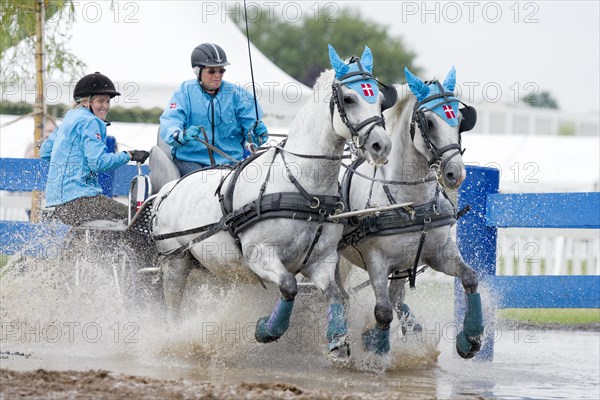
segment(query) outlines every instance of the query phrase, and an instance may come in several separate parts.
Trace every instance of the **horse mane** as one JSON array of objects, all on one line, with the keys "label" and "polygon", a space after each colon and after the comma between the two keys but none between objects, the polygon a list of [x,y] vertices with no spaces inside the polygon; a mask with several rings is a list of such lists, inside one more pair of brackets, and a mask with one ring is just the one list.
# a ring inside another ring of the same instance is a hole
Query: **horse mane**
[{"label": "horse mane", "polygon": [[397,121],[400,121],[404,110],[408,107],[412,108],[416,100],[416,96],[409,89],[407,84],[400,85],[394,85],[399,94],[399,98],[395,105],[386,111],[385,117],[388,124],[388,130],[392,131],[393,128]]},{"label": "horse mane", "polygon": [[[315,115],[312,110],[313,106],[328,104],[329,98],[331,94],[331,84],[333,81],[335,75],[335,71],[333,69],[329,69],[322,72],[313,86],[313,94],[312,98],[307,100],[299,112],[292,121],[289,128],[288,133],[291,134],[297,130],[306,129],[307,124],[318,124],[326,122],[315,119]],[[329,117],[329,110],[328,106],[323,106],[323,117]],[[306,115],[310,113],[312,118],[307,119]]]},{"label": "horse mane", "polygon": [[317,99],[324,100],[326,96],[330,94],[331,84],[333,81],[335,76],[335,72],[333,69],[329,69],[322,72],[317,79],[313,88],[314,91],[318,91],[319,95]]}]

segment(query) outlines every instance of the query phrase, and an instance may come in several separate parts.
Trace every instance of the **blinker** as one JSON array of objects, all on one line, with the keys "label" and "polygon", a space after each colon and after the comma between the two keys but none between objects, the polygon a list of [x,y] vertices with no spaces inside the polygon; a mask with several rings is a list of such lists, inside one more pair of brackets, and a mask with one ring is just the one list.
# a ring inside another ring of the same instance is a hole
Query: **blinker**
[{"label": "blinker", "polygon": [[396,88],[392,85],[388,86],[385,85],[380,82],[381,86],[380,90],[384,97],[384,99],[381,105],[381,110],[383,111],[392,107],[397,102],[398,98],[398,93]]},{"label": "blinker", "polygon": [[459,129],[459,133],[472,130],[475,127],[477,119],[477,114],[476,109],[472,106],[467,105],[459,110],[462,115],[462,118]]}]

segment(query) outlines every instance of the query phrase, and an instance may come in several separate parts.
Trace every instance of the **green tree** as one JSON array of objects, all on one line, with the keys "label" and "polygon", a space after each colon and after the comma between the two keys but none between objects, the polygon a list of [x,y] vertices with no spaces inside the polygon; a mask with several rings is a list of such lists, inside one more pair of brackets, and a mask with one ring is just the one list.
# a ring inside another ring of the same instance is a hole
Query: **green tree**
[{"label": "green tree", "polygon": [[[4,82],[15,81],[33,78],[35,73],[34,57],[35,53],[36,1],[28,0],[0,0],[0,60],[0,73]],[[69,18],[73,17],[74,5],[72,0],[45,0],[45,22],[44,26],[45,54],[45,71],[50,72],[55,71],[66,74],[70,78],[80,75],[83,69],[82,61],[67,51],[66,44],[68,40]]]},{"label": "green tree", "polygon": [[[320,73],[324,70],[330,68],[327,45],[332,44],[343,59],[353,55],[361,56],[365,44],[373,51],[375,63],[373,74],[386,84],[398,83],[404,80],[403,68],[407,66],[411,71],[420,72],[420,68],[413,65],[415,53],[407,49],[401,37],[391,37],[387,27],[361,19],[357,13],[349,9],[341,9],[333,15],[323,8],[321,14],[330,17],[316,18],[308,12],[299,23],[291,23],[280,18],[275,17],[265,9],[253,16],[249,16],[249,33],[252,43],[275,64],[291,76],[306,85],[312,87]],[[245,33],[245,20],[238,16],[237,22],[240,29]]]},{"label": "green tree", "polygon": [[559,108],[557,101],[554,99],[550,93],[546,91],[541,92],[527,95],[528,96],[523,97],[523,102],[527,104],[532,107],[546,108],[557,109]]}]

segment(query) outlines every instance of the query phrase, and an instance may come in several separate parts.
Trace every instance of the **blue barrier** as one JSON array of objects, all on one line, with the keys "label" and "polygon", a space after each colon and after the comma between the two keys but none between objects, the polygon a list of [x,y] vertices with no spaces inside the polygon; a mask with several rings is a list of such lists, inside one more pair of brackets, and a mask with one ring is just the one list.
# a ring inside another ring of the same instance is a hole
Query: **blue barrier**
[{"label": "blue barrier", "polygon": [[[467,166],[467,177],[459,191],[459,209],[467,205],[472,209],[457,222],[457,242],[465,262],[477,271],[480,279],[480,285],[488,288],[493,295],[496,307],[501,308],[600,308],[600,276],[496,276],[496,250],[497,228],[515,227],[520,228],[559,228],[600,229],[600,193],[558,193],[498,194],[499,171],[492,168]],[[457,323],[461,323],[464,316],[464,292],[458,278],[455,285],[455,316]],[[494,333],[487,331],[481,351],[476,358],[491,361],[493,357],[493,341]],[[493,321],[485,321],[488,327],[493,327]]]},{"label": "blue barrier", "polygon": [[[43,224],[32,224],[28,222],[0,221],[0,254],[12,255],[20,251],[33,255],[45,254],[49,251],[48,246],[52,247],[51,238],[58,239],[62,238],[69,228],[61,223]],[[0,158],[0,190],[16,192],[27,192],[45,189],[48,172],[49,162],[39,159]],[[99,179],[105,195],[111,197],[128,195],[131,181],[137,174],[137,166],[128,164],[108,173],[100,174]],[[114,149],[115,145],[114,138],[108,136],[107,147]],[[144,164],[141,171],[147,175],[150,169]]]},{"label": "blue barrier", "polygon": [[[29,192],[35,190],[44,190],[46,183],[49,163],[45,161],[37,159],[0,158],[0,190],[16,192]],[[110,172],[100,175],[100,183],[104,190],[104,194],[110,197],[119,196],[125,196],[129,193],[129,189],[131,181],[137,174],[137,166],[128,164]],[[145,164],[142,168],[143,174],[148,174],[149,170]]]},{"label": "blue barrier", "polygon": [[17,221],[0,221],[0,254],[11,255],[21,252],[25,256],[43,256],[47,259],[49,254],[54,254],[60,251],[62,239],[69,230],[69,226],[59,223],[53,223],[35,224],[27,222]]}]

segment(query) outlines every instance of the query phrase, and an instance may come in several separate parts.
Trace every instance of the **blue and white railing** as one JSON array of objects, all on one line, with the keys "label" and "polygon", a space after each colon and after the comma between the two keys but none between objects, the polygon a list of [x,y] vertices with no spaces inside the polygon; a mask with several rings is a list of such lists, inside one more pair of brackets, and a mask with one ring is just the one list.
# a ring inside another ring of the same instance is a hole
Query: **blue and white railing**
[{"label": "blue and white railing", "polygon": [[[480,278],[480,286],[487,289],[492,295],[493,306],[497,308],[600,308],[600,275],[518,276],[496,276],[497,248],[497,229],[502,228],[536,228],[591,229],[598,231],[600,227],[600,192],[576,193],[539,193],[499,194],[499,171],[492,168],[468,166],[467,177],[459,191],[459,209],[469,204],[472,209],[459,220],[457,228],[457,239],[460,251],[466,263],[476,270]],[[482,350],[478,357],[485,360],[493,360],[493,332],[488,331]],[[464,312],[464,292],[458,281],[455,288],[457,322],[463,319],[459,316]],[[493,321],[486,321],[486,326],[493,327]]]}]

